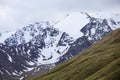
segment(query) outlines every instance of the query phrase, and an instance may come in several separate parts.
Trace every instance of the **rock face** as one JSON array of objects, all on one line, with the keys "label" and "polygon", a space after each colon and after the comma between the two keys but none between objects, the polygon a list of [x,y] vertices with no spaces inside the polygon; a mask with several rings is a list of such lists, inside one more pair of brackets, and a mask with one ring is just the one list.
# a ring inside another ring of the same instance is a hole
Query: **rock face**
[{"label": "rock face", "polygon": [[[71,36],[69,31],[64,32],[64,30],[62,31],[54,27],[59,26],[57,25],[58,24],[54,25],[47,21],[48,22],[42,22],[38,23],[38,22],[32,25],[32,24],[21,29],[17,31],[5,40],[3,44],[0,44],[0,72],[1,80],[4,80],[4,77],[6,77],[6,79],[13,79],[15,80],[24,78],[30,76],[39,74],[44,72],[54,67],[58,64],[67,60],[73,57],[81,51],[84,50],[94,43],[99,40],[108,33],[112,31],[113,29],[113,27],[111,26],[116,26],[120,23],[114,21],[114,20],[103,19],[92,17],[85,13],[84,16],[82,12],[82,14],[84,19],[86,18],[88,20],[85,20],[84,26],[79,26],[81,27],[75,30],[78,30],[80,33],[80,35],[77,35],[74,39],[74,36]],[[63,25],[62,23],[66,23],[67,21],[66,20],[69,20],[68,22],[71,22],[70,19],[70,18],[74,19],[73,18],[72,16],[71,18],[69,14],[68,19],[67,19],[60,23]],[[70,32],[72,33],[71,34],[75,32]],[[77,37],[79,38],[76,39],[76,37]]]}]

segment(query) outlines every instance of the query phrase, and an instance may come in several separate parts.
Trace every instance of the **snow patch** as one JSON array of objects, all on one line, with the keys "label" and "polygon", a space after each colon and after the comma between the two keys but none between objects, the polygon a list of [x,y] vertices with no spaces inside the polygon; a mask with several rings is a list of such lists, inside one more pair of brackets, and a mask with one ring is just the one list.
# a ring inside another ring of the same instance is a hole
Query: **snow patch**
[{"label": "snow patch", "polygon": [[57,28],[58,28],[58,29],[67,33],[71,36],[75,37],[73,38],[75,39],[80,38],[78,37],[83,36],[83,33],[79,31],[89,22],[89,19],[88,19],[86,14],[84,13],[78,12],[74,12],[72,13],[64,19],[62,20],[53,27]]},{"label": "snow patch", "polygon": [[16,32],[14,31],[10,31],[12,32],[4,32],[0,34],[2,34],[0,38],[0,43],[4,43],[5,40],[13,34]]}]

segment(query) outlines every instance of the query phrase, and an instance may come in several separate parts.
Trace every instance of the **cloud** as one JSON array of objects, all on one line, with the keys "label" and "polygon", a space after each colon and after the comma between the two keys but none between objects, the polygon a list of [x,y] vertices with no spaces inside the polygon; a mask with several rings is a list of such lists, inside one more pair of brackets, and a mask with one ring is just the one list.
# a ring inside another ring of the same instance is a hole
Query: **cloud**
[{"label": "cloud", "polygon": [[100,10],[98,11],[103,10],[114,7],[115,6],[120,4],[120,1],[118,0],[60,0],[62,1],[58,2],[59,6],[60,9],[64,11],[65,9],[66,11],[70,10],[74,11],[74,10],[89,11],[96,11]]},{"label": "cloud", "polygon": [[11,30],[25,26],[30,23],[37,22],[35,21],[48,20],[52,20],[54,21],[60,18],[64,15],[70,12],[75,11],[85,11],[87,12],[100,11],[108,9],[120,4],[120,1],[118,0],[0,0],[0,32],[4,30],[11,29]]}]

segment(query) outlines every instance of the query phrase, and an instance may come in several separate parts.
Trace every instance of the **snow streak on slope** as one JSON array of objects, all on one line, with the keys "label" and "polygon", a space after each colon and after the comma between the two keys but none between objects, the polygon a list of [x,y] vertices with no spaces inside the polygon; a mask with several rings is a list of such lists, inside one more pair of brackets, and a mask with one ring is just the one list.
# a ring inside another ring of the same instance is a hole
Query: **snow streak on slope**
[{"label": "snow streak on slope", "polygon": [[38,56],[42,56],[37,59],[38,63],[37,61],[38,65],[41,64],[51,64],[57,62],[59,57],[65,54],[68,49],[69,49],[70,45],[66,44],[67,45],[63,46],[58,45],[60,39],[63,33],[61,32],[60,31],[59,35],[55,36],[56,37],[52,37],[48,35],[47,34],[47,38],[44,40],[46,45],[41,51],[41,54]]},{"label": "snow streak on slope", "polygon": [[[43,31],[43,35],[40,34],[31,40],[31,42],[33,46],[31,46],[31,48],[35,48],[35,49],[32,53],[32,49],[29,49],[31,50],[27,53],[30,54],[30,53],[34,55],[37,54],[38,54],[36,60],[37,60],[36,64],[40,65],[41,64],[49,64],[57,62],[59,57],[60,57],[65,54],[68,50],[71,44],[74,41],[72,37],[70,37],[67,33],[63,32],[61,32],[58,30],[52,27],[51,28],[47,28],[44,30]],[[38,51],[36,52],[34,54],[34,51]]]},{"label": "snow streak on slope", "polygon": [[60,29],[60,30],[65,32],[69,34],[69,35],[74,37],[74,39],[76,39],[80,37],[81,36],[83,36],[83,33],[80,32],[81,28],[83,28],[83,26],[85,26],[89,21],[89,19],[88,19],[86,14],[81,12],[74,12],[68,15],[67,16],[66,18],[62,20],[57,24],[53,27],[57,28]]}]

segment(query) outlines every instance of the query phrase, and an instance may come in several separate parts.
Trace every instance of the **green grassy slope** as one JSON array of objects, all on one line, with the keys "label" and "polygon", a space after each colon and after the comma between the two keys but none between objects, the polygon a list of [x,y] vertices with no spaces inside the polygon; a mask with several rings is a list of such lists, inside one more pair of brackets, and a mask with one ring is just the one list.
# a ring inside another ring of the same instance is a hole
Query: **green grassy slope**
[{"label": "green grassy slope", "polygon": [[120,80],[120,29],[118,29],[110,33],[101,40],[99,41],[95,44],[91,46],[87,49],[81,52],[81,53],[70,60],[67,61],[59,65],[53,69],[47,72],[47,73],[37,77],[35,77],[29,80]]}]

